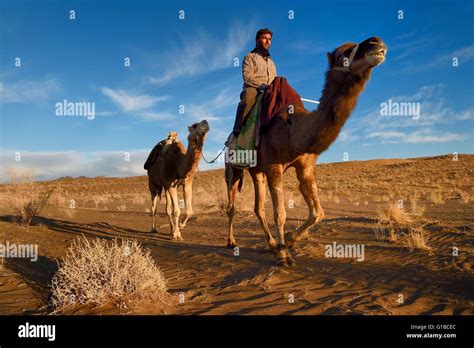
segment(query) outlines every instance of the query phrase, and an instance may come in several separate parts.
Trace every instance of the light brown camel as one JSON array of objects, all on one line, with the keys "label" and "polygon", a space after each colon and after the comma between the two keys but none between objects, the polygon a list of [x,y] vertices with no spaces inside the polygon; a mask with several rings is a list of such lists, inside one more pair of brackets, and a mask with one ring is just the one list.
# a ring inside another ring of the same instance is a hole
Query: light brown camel
[{"label": "light brown camel", "polygon": [[[192,185],[199,161],[202,156],[202,150],[206,135],[209,130],[209,126],[206,119],[187,128],[189,131],[187,150],[180,141],[170,144],[162,159],[156,161],[148,170],[148,180],[152,203],[152,213],[153,219],[152,232],[156,232],[155,215],[162,190],[164,189],[166,200],[166,212],[168,216],[173,240],[183,240],[179,229],[185,227],[186,223],[193,213],[192,208]],[[180,210],[177,191],[178,186],[182,186],[186,212],[185,219],[179,224]]]},{"label": "light brown camel", "polygon": [[[315,168],[317,157],[333,143],[355,106],[358,97],[370,77],[372,69],[384,61],[387,48],[379,37],[372,37],[358,44],[346,43],[327,54],[329,66],[319,107],[311,112],[302,108],[294,108],[293,113],[289,115],[286,108],[273,118],[269,126],[263,135],[257,153],[257,165],[248,169],[253,181],[255,193],[255,212],[265,233],[270,250],[274,252],[279,265],[293,266],[295,263],[288,250],[297,241],[304,237],[309,229],[324,218],[324,213],[319,200],[315,174]],[[299,184],[299,189],[309,208],[309,215],[306,221],[293,232],[284,233],[286,216],[283,187],[283,173],[290,167],[295,168]],[[243,170],[235,168],[226,162],[226,179],[228,191],[228,208],[229,226],[228,247],[236,247],[233,229],[234,204],[237,188],[242,186]],[[273,206],[275,223],[278,231],[278,246],[270,231],[265,215],[264,207],[267,181],[269,185]]]}]

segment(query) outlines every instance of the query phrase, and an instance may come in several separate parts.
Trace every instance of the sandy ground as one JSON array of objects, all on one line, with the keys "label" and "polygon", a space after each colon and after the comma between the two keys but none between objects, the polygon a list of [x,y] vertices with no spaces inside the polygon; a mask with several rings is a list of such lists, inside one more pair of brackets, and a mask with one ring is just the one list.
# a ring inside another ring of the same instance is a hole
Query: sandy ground
[{"label": "sandy ground", "polygon": [[[474,314],[474,279],[471,264],[473,250],[474,208],[473,183],[474,155],[460,155],[458,161],[453,161],[451,156],[411,159],[398,159],[335,163],[316,166],[319,188],[326,219],[312,230],[308,238],[299,242],[291,252],[297,263],[295,268],[278,268],[272,254],[267,251],[264,235],[253,212],[253,191],[250,178],[246,176],[243,192],[238,196],[235,226],[239,255],[225,247],[227,238],[227,217],[224,210],[226,200],[223,170],[198,172],[194,186],[194,216],[182,232],[185,241],[175,243],[169,239],[169,229],[162,202],[158,214],[159,234],[151,233],[150,205],[146,177],[114,178],[65,178],[41,183],[55,190],[41,216],[33,227],[25,228],[13,222],[14,211],[8,201],[5,186],[0,186],[0,242],[38,244],[39,255],[38,262],[22,259],[6,259],[0,272],[0,314],[47,314],[50,293],[49,284],[67,247],[80,235],[88,237],[137,239],[150,250],[156,263],[164,272],[171,293],[184,295],[184,302],[172,308],[144,302],[130,310],[120,310],[112,304],[98,308],[82,307],[72,309],[68,314],[113,314],[122,313],[145,314],[432,314]],[[378,212],[400,199],[407,203],[413,195],[418,197],[418,203],[426,209],[425,216],[430,222],[428,243],[432,250],[410,250],[401,244],[378,240],[375,235]],[[297,188],[298,184],[292,169],[286,173],[285,188],[288,215],[286,230],[291,231],[304,221],[307,210]],[[349,258],[326,258],[324,246],[333,243],[364,244],[365,256],[362,262]],[[266,208],[268,221],[273,222],[271,203],[268,198]],[[74,199],[75,209],[67,208]],[[458,256],[453,255],[453,247],[459,250]]]}]

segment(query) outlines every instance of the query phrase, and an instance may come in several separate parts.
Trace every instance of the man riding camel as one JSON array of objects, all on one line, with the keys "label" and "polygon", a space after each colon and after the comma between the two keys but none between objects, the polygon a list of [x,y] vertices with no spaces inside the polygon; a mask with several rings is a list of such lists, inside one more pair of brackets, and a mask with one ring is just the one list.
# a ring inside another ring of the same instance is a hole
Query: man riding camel
[{"label": "man riding camel", "polygon": [[233,134],[236,138],[241,130],[247,116],[256,102],[257,96],[259,92],[265,91],[275,78],[277,73],[275,64],[270,57],[269,49],[271,45],[272,36],[272,32],[269,28],[259,29],[256,35],[256,46],[244,59],[242,67],[243,82],[243,90],[240,95],[240,102],[237,109],[236,118],[233,129]]}]

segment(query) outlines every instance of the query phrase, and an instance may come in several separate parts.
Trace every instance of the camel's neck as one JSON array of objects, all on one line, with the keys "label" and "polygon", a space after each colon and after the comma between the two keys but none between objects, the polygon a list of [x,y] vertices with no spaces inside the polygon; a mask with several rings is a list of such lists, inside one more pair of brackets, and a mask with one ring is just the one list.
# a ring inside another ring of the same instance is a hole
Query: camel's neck
[{"label": "camel's neck", "polygon": [[180,177],[183,178],[187,176],[192,176],[197,170],[198,163],[202,154],[202,143],[197,144],[195,140],[188,140],[188,145],[187,150],[179,167]]},{"label": "camel's neck", "polygon": [[297,149],[303,152],[319,154],[326,150],[337,137],[341,129],[349,117],[355,107],[359,94],[363,91],[364,87],[370,76],[370,70],[367,73],[359,77],[349,76],[343,82],[338,84],[331,80],[331,75],[328,71],[326,78],[326,82],[318,109],[313,111],[309,117],[305,118],[309,122],[304,129],[311,130],[302,133],[306,135],[301,139],[301,148]]}]

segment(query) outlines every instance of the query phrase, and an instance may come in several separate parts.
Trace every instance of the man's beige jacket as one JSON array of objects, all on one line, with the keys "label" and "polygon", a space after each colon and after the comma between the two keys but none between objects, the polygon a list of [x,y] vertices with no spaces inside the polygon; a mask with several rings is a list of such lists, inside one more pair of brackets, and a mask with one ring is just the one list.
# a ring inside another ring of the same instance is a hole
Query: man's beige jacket
[{"label": "man's beige jacket", "polygon": [[272,83],[277,74],[275,65],[272,59],[269,57],[264,58],[261,54],[249,52],[244,59],[242,69],[244,83],[243,88],[249,87],[249,86],[257,88],[262,84],[266,84],[268,85]]}]

